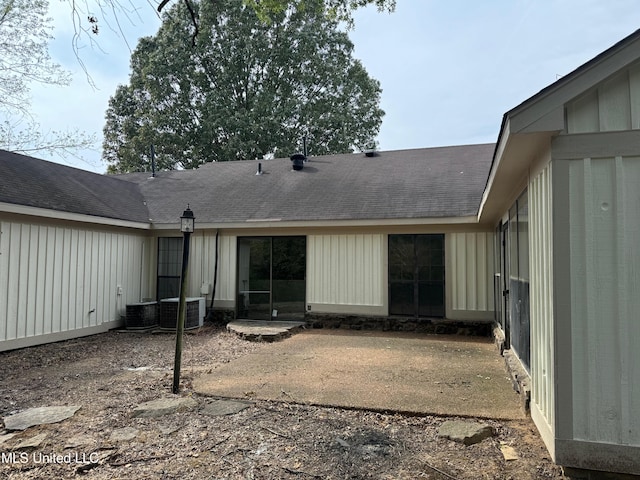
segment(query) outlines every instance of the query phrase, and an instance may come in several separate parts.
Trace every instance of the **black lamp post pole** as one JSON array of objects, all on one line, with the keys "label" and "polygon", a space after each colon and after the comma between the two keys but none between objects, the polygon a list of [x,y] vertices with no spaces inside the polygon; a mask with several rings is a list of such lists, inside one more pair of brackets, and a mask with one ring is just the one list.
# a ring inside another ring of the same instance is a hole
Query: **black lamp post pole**
[{"label": "black lamp post pole", "polygon": [[176,334],[176,345],[174,366],[173,385],[172,390],[174,394],[178,394],[180,390],[179,384],[180,380],[181,357],[182,353],[184,325],[185,324],[186,302],[187,278],[190,240],[191,232],[184,232],[183,247],[183,252],[180,289]]}]

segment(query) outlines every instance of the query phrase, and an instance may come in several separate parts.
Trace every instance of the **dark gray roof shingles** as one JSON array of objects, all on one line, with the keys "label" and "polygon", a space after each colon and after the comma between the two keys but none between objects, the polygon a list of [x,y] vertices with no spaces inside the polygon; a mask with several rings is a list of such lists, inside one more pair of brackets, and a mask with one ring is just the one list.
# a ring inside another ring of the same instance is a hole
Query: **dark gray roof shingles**
[{"label": "dark gray roof shingles", "polygon": [[97,174],[0,150],[0,202],[31,206],[66,212],[147,223],[176,225],[183,210],[189,203],[199,223],[231,223],[272,220],[289,221],[309,221],[417,219],[472,216],[477,214],[494,149],[494,144],[472,145],[380,152],[374,157],[357,154],[332,155],[310,158],[301,171],[293,171],[290,160],[285,158],[262,161],[264,174],[260,176],[255,175],[258,162],[252,161],[209,163],[195,170],[169,171],[159,172],[154,179],[146,172],[114,176]]},{"label": "dark gray roof shingles", "polygon": [[495,144],[459,146],[379,152],[375,157],[367,157],[363,154],[330,155],[310,158],[301,171],[293,171],[289,158],[262,160],[264,174],[256,177],[257,161],[208,163],[196,170],[160,172],[152,179],[148,173],[127,174],[118,177],[138,184],[148,204],[150,217],[155,224],[175,224],[188,203],[200,223],[229,223],[266,220],[297,221],[368,220],[459,217],[476,215],[488,173]]},{"label": "dark gray roof shingles", "polygon": [[115,177],[102,175],[22,155],[0,150],[0,202],[41,208],[70,213],[74,213],[114,219],[148,223],[149,216],[146,205],[138,186]]}]

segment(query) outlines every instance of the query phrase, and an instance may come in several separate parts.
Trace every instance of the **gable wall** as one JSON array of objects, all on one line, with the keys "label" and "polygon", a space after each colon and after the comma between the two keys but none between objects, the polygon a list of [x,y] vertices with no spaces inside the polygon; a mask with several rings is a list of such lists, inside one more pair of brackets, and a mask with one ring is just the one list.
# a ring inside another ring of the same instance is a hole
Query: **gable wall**
[{"label": "gable wall", "polygon": [[604,81],[596,88],[591,90],[568,104],[566,108],[566,129],[568,134],[588,133],[631,130],[640,128],[640,65],[636,65]]},{"label": "gable wall", "polygon": [[149,237],[123,229],[93,229],[88,226],[72,222],[60,223],[41,221],[26,222],[15,218],[8,217],[0,219],[0,350],[4,350],[96,333],[118,326],[128,302],[137,302],[150,294],[148,290]]}]

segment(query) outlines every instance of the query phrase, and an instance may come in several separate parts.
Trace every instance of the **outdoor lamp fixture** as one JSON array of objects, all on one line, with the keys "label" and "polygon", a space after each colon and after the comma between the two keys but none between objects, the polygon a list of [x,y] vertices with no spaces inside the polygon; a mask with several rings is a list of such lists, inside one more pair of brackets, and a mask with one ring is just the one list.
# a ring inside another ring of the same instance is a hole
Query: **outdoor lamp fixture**
[{"label": "outdoor lamp fixture", "polygon": [[181,233],[192,233],[194,230],[195,217],[192,211],[188,205],[186,210],[183,213],[181,217]]},{"label": "outdoor lamp fixture", "polygon": [[190,236],[194,231],[195,217],[188,205],[181,217],[181,225],[180,229],[184,236],[183,243],[183,251],[180,290],[176,331],[176,344],[172,393],[179,394],[180,373],[183,337],[186,308],[186,297]]}]

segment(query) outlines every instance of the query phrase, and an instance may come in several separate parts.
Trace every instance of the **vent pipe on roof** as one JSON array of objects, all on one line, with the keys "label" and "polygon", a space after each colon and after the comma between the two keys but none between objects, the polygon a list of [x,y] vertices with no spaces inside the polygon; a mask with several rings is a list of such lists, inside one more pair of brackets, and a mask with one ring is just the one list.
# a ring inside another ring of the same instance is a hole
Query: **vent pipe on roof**
[{"label": "vent pipe on roof", "polygon": [[155,171],[156,173],[155,154],[154,145],[152,144],[150,147],[151,164],[152,172],[152,177],[155,177],[156,175]]},{"label": "vent pipe on roof", "polygon": [[262,167],[262,163],[259,162],[258,165],[257,171],[255,175],[262,175],[263,173]]},{"label": "vent pipe on roof", "polygon": [[297,171],[302,170],[304,165],[304,161],[306,160],[306,156],[305,155],[300,153],[296,153],[296,154],[290,156],[290,159],[293,163],[293,170]]}]

